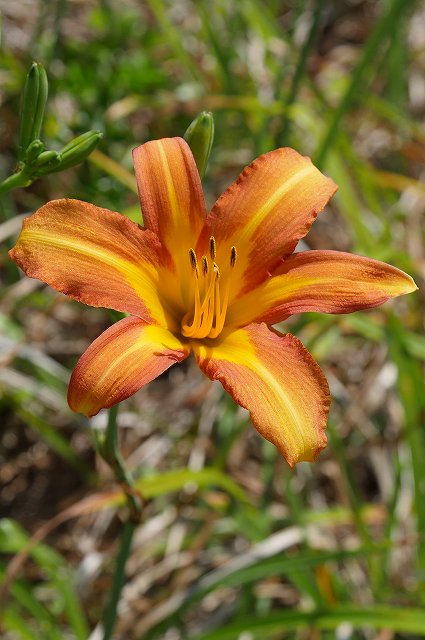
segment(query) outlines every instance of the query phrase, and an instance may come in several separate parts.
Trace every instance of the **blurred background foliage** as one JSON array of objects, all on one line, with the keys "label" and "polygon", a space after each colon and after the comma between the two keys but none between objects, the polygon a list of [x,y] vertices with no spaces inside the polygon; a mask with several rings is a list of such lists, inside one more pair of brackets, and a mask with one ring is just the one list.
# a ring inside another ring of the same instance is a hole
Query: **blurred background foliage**
[{"label": "blurred background foliage", "polygon": [[110,588],[123,498],[91,447],[91,429],[105,426],[105,414],[88,423],[66,408],[66,387],[72,367],[87,345],[115,319],[110,312],[86,308],[23,276],[7,256],[26,214],[56,196],[80,198],[140,220],[130,150],[148,139],[182,134],[200,110],[213,110],[217,134],[204,184],[209,204],[256,155],[286,144],[309,156],[339,184],[339,192],[305,239],[305,247],[347,250],[387,261],[411,273],[421,290],[376,310],[345,316],[297,315],[284,325],[300,337],[327,373],[333,398],[328,447],[315,465],[301,464],[292,473],[272,446],[258,437],[246,414],[188,363],[178,366],[122,404],[119,422],[123,452],[147,501],[144,521],[136,533],[120,607],[116,638],[212,639],[291,638],[388,639],[425,636],[425,451],[424,335],[425,87],[425,4],[414,0],[177,0],[23,0],[1,3],[2,45],[0,56],[0,169],[3,180],[15,166],[20,93],[33,59],[44,64],[51,86],[42,138],[55,150],[89,129],[100,129],[105,136],[88,161],[76,168],[39,179],[31,187],[6,194],[1,201],[0,386],[0,500],[0,576],[5,576],[9,561],[36,531],[39,542],[9,576],[2,598],[1,626],[4,639],[101,638],[98,622]]}]

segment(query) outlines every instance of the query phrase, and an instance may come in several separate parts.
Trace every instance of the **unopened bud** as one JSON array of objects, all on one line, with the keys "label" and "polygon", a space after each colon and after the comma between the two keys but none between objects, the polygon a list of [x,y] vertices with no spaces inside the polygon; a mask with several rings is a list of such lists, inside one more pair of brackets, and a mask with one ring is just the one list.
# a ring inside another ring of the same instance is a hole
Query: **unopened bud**
[{"label": "unopened bud", "polygon": [[60,164],[61,160],[61,155],[57,152],[52,150],[41,152],[34,165],[34,169],[33,176],[40,176],[45,175],[50,173]]},{"label": "unopened bud", "polygon": [[20,130],[18,148],[18,160],[22,160],[28,147],[32,141],[39,138],[44,116],[44,112],[48,94],[48,84],[47,75],[43,66],[39,63],[34,62],[31,67],[27,77],[23,92],[20,117]]},{"label": "unopened bud", "polygon": [[44,150],[44,145],[42,141],[38,139],[33,140],[27,148],[25,153],[24,160],[26,165],[30,165],[34,164],[38,157]]},{"label": "unopened bud", "polygon": [[197,117],[189,126],[184,135],[184,138],[190,147],[196,163],[201,178],[204,176],[211,150],[214,137],[214,120],[211,112],[202,112]]},{"label": "unopened bud", "polygon": [[103,136],[103,134],[99,131],[88,131],[72,140],[60,150],[61,162],[54,170],[55,172],[64,170],[81,163],[84,160],[91,154]]}]

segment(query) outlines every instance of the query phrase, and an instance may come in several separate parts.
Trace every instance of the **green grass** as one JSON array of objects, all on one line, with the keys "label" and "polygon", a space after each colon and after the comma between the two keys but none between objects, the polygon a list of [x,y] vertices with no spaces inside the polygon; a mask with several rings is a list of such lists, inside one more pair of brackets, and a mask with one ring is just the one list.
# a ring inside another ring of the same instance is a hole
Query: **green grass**
[{"label": "green grass", "polygon": [[[36,20],[22,24],[29,44],[22,51],[6,36],[0,56],[3,96],[0,130],[3,138],[2,181],[16,166],[19,99],[29,65],[34,59],[46,65],[50,90],[42,136],[48,148],[60,149],[73,137],[95,128],[104,132],[98,154],[75,169],[41,178],[30,187],[5,194],[1,201],[0,386],[1,456],[5,458],[2,494],[6,516],[0,524],[1,577],[9,562],[44,521],[92,493],[112,489],[106,470],[93,463],[90,427],[66,408],[66,386],[72,367],[85,346],[111,322],[112,315],[64,300],[48,289],[24,280],[7,256],[20,225],[19,214],[33,210],[51,198],[76,197],[139,219],[130,150],[148,139],[182,134],[200,111],[213,111],[216,135],[204,184],[209,204],[256,155],[286,144],[313,158],[340,187],[336,197],[306,239],[310,247],[348,250],[389,262],[407,271],[423,286],[424,206],[423,174],[425,130],[422,104],[413,108],[408,94],[417,76],[425,71],[415,35],[420,3],[388,0],[373,3],[261,0],[173,3],[168,0],[128,3],[106,0],[76,9],[75,3],[39,1]],[[249,630],[254,638],[332,638],[341,624],[357,640],[390,628],[397,640],[425,636],[425,565],[424,298],[421,292],[373,311],[345,316],[306,314],[292,318],[284,327],[299,336],[327,372],[333,397],[328,446],[318,462],[290,472],[272,447],[256,438],[247,418],[228,397],[208,391],[192,370],[184,366],[124,405],[119,417],[124,454],[131,459],[137,486],[148,500],[146,520],[135,533],[117,638],[166,638],[236,639]],[[72,638],[84,640],[98,623],[109,594],[124,502],[114,489],[76,519],[70,519],[34,548],[2,603],[0,629],[6,640]],[[99,551],[101,568],[86,578],[84,598],[76,587],[83,557]]]}]

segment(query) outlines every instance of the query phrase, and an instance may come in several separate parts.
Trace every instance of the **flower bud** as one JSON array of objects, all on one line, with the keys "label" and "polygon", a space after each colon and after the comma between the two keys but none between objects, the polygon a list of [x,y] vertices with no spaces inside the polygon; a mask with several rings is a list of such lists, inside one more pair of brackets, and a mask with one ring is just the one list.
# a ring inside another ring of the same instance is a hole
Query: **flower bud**
[{"label": "flower bud", "polygon": [[58,152],[51,150],[45,151],[40,154],[37,159],[33,166],[34,167],[33,176],[40,176],[45,175],[50,173],[60,164],[61,160],[61,156]]},{"label": "flower bud", "polygon": [[43,66],[39,63],[34,62],[31,67],[27,77],[23,92],[20,117],[20,130],[18,148],[18,160],[22,160],[28,147],[32,141],[39,138],[44,116],[44,112],[48,94],[48,82],[46,73]]},{"label": "flower bud", "polygon": [[201,178],[204,176],[211,150],[214,136],[214,120],[211,112],[202,112],[197,117],[189,126],[184,135],[184,138],[190,147],[196,163]]},{"label": "flower bud", "polygon": [[24,161],[26,165],[30,165],[34,164],[38,157],[44,150],[44,145],[42,141],[38,139],[34,139],[27,148],[25,152]]},{"label": "flower bud", "polygon": [[64,170],[80,163],[88,157],[98,144],[103,135],[100,131],[89,131],[75,138],[62,148],[60,152],[61,160],[60,164],[54,169],[55,172]]}]

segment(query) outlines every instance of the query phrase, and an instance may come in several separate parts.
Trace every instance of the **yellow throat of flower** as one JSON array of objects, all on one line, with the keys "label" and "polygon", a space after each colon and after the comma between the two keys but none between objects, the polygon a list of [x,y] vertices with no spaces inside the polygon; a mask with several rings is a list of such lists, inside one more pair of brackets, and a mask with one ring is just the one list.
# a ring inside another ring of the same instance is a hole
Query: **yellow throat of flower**
[{"label": "yellow throat of flower", "polygon": [[202,256],[200,269],[195,251],[192,247],[189,251],[189,256],[192,273],[193,301],[194,309],[186,313],[182,321],[182,334],[186,337],[200,339],[207,338],[217,338],[224,326],[229,299],[231,274],[236,262],[237,256],[236,248],[232,245],[230,253],[230,270],[226,270],[226,277],[221,277],[219,267],[215,261],[217,252],[215,238],[211,236],[209,245],[210,261],[206,255]]}]

